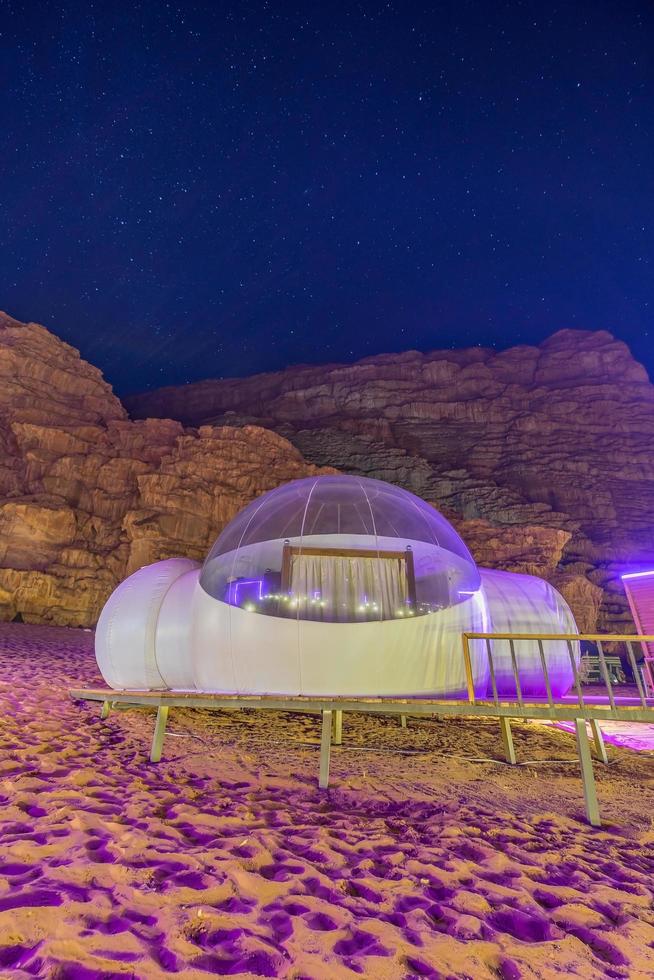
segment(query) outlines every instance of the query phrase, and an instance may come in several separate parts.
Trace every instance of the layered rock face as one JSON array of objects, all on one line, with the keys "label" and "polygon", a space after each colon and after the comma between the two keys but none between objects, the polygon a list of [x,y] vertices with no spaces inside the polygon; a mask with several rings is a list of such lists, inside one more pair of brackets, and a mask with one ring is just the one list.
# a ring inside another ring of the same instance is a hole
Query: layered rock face
[{"label": "layered rock face", "polygon": [[201,559],[224,524],[253,497],[288,480],[337,468],[394,482],[431,501],[455,523],[480,564],[543,575],[567,596],[583,629],[632,629],[619,574],[654,562],[654,389],[626,347],[606,333],[559,332],[539,347],[519,347],[500,353],[480,349],[378,356],[347,366],[302,367],[243,380],[209,381],[127,399],[133,422],[98,371],[44,328],[0,315],[0,618],[92,626],[109,592],[125,575],[149,561],[181,554]]},{"label": "layered rock face", "polygon": [[567,596],[583,629],[633,630],[619,574],[654,561],[654,388],[626,346],[608,332],[560,331],[538,347],[520,346],[499,353],[483,349],[373,356],[355,364],[301,367],[241,380],[211,380],[176,388],[166,388],[125,400],[133,417],[172,417],[186,424],[260,425],[284,435],[311,462],[398,483],[432,502],[453,520],[481,564],[546,576]]},{"label": "layered rock face", "polygon": [[108,595],[122,578],[145,563],[180,554],[201,559],[226,522],[255,496],[286,481],[322,471],[304,461],[299,451],[278,434],[251,426],[241,428],[212,426],[186,431],[179,422],[159,419],[132,422],[99,371],[81,359],[77,352],[37,324],[22,324],[0,313],[0,619],[11,619],[20,614],[24,621],[93,626]]}]

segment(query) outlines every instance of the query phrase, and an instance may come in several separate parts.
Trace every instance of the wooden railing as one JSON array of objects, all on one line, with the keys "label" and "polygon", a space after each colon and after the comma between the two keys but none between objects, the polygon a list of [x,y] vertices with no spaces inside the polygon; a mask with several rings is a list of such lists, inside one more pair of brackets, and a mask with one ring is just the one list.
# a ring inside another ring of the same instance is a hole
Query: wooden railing
[{"label": "wooden railing", "polygon": [[[471,704],[483,704],[488,702],[488,698],[479,696],[475,690],[474,671],[470,647],[470,641],[484,641],[489,673],[493,704],[506,703],[507,699],[499,696],[492,647],[493,641],[506,641],[509,645],[512,672],[515,684],[517,706],[525,705],[516,653],[516,643],[528,642],[537,644],[544,683],[547,705],[553,708],[570,703],[569,697],[555,699],[552,695],[552,689],[548,659],[544,646],[545,642],[561,642],[566,644],[577,703],[583,710],[590,703],[584,694],[574,647],[584,641],[593,642],[596,647],[609,708],[614,711],[618,706],[603,647],[608,643],[624,645],[627,658],[638,694],[637,699],[641,708],[652,711],[652,704],[644,687],[634,652],[634,644],[640,645],[644,660],[647,650],[647,644],[654,642],[654,635],[601,634],[501,633],[464,632],[462,638],[468,698]],[[651,692],[654,697],[654,679],[646,675]],[[531,700],[534,705],[542,706],[541,700]],[[624,704],[619,707],[628,707]]]}]

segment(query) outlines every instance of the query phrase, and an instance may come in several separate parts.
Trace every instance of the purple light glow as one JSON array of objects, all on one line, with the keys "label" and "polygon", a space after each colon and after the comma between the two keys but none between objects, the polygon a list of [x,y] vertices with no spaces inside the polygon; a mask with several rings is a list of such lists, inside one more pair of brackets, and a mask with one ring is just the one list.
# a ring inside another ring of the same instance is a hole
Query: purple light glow
[{"label": "purple light glow", "polygon": [[653,576],[654,576],[654,570],[649,570],[640,572],[628,573],[621,575],[622,580]]},{"label": "purple light glow", "polygon": [[238,605],[238,591],[241,586],[254,585],[258,585],[258,599],[261,601],[262,597],[263,579],[252,579],[250,580],[242,580],[234,583],[230,583],[229,590],[229,594],[228,603],[234,605]]}]

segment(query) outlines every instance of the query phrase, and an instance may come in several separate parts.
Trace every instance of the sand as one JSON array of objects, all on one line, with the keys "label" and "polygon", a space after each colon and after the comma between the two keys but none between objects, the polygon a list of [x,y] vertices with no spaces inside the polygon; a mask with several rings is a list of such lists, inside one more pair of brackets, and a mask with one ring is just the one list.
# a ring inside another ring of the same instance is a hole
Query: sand
[{"label": "sand", "polygon": [[533,764],[510,768],[500,760],[498,724],[492,721],[410,719],[407,731],[393,718],[345,716],[343,747],[332,752],[332,788],[317,789],[319,722],[314,716],[241,711],[213,713],[172,710],[161,764],[146,762],[154,716],[144,711],[112,712],[105,723],[99,720],[99,706],[74,704],[67,696],[68,687],[99,683],[90,632],[3,624],[0,633],[0,978],[203,977],[210,975],[299,978],[401,978],[654,977],[654,761],[651,753],[611,746],[611,766],[595,766],[604,826],[596,830],[584,823],[582,791],[571,734],[533,723],[514,726],[518,758]]}]

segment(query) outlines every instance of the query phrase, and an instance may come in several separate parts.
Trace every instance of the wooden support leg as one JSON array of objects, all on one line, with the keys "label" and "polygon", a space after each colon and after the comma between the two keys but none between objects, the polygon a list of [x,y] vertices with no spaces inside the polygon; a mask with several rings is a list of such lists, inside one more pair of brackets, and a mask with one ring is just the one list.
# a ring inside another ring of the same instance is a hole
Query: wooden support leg
[{"label": "wooden support leg", "polygon": [[338,745],[342,745],[342,718],[343,714],[342,710],[335,710],[333,713],[333,744]]},{"label": "wooden support leg", "polygon": [[502,743],[506,761],[512,765],[516,765],[516,757],[509,717],[500,716],[500,724]]},{"label": "wooden support leg", "polygon": [[575,719],[575,730],[584,791],[586,815],[590,824],[594,826],[600,826],[600,818],[589,742],[587,735],[585,719]]},{"label": "wooden support leg", "polygon": [[603,764],[608,765],[608,757],[604,741],[602,732],[597,719],[592,719],[590,723],[595,747],[596,755]]},{"label": "wooden support leg", "polygon": [[322,710],[322,726],[320,756],[319,785],[321,789],[327,788],[329,783],[330,752],[331,748],[332,710]]},{"label": "wooden support leg", "polygon": [[108,716],[110,709],[110,702],[107,700],[103,701],[103,702],[100,716],[101,720],[105,720]]},{"label": "wooden support leg", "polygon": [[158,708],[153,738],[150,759],[151,762],[159,762],[161,758],[166,725],[168,716],[169,706],[160,705]]},{"label": "wooden support leg", "polygon": [[400,720],[401,728],[406,729],[407,727],[407,717],[404,713],[400,715]]}]

